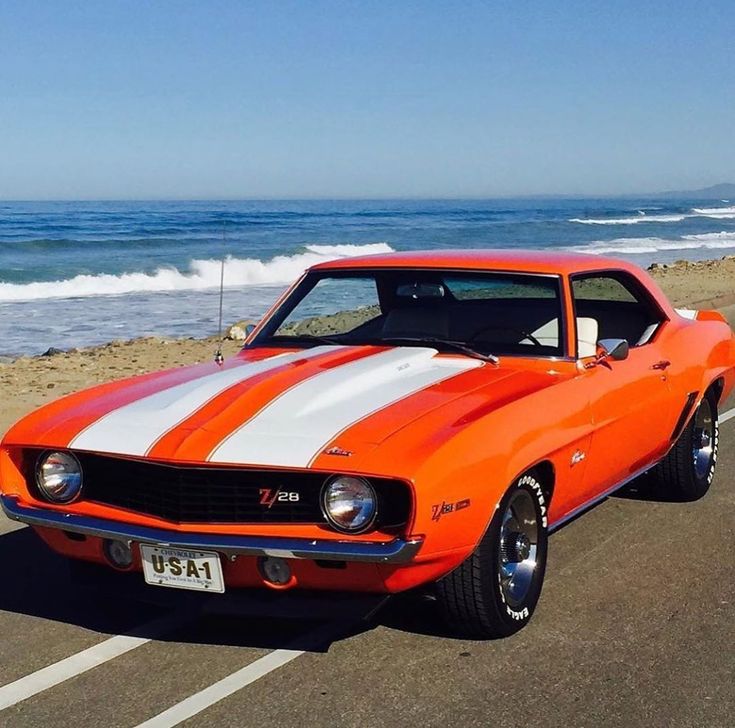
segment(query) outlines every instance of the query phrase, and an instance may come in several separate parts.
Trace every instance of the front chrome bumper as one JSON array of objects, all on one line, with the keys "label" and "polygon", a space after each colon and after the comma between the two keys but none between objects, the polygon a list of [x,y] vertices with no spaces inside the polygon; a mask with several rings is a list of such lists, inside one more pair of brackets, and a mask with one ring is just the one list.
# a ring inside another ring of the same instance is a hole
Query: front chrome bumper
[{"label": "front chrome bumper", "polygon": [[211,550],[226,554],[264,556],[302,559],[335,560],[339,561],[400,564],[409,562],[419,550],[423,539],[395,539],[389,542],[356,542],[290,538],[243,536],[223,534],[185,533],[171,530],[131,525],[127,523],[21,505],[16,497],[1,495],[0,504],[8,518],[33,526],[52,528],[88,536],[190,549]]}]

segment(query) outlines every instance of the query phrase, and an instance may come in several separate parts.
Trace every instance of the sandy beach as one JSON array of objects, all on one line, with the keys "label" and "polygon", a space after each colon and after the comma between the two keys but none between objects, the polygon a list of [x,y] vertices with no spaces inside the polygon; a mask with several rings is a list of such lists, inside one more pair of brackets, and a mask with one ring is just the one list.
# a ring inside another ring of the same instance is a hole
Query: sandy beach
[{"label": "sandy beach", "polygon": [[[120,379],[155,370],[211,360],[217,347],[217,339],[171,339],[150,337],[128,341],[116,341],[102,346],[48,356],[26,357],[0,363],[0,432],[4,432],[14,421],[33,409],[63,395],[106,381]],[[735,324],[735,256],[723,259],[698,262],[681,261],[667,266],[654,264],[649,270],[675,305],[722,309]],[[222,348],[225,356],[233,356],[242,344],[237,341],[225,341]]]}]

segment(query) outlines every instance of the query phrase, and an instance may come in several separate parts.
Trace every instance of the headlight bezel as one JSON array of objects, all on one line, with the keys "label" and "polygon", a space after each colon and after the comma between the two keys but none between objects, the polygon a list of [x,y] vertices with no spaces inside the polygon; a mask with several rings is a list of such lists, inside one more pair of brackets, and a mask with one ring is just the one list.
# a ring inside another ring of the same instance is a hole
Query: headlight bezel
[{"label": "headlight bezel", "polygon": [[[53,450],[49,449],[41,452],[37,458],[34,470],[34,478],[36,490],[40,497],[47,502],[56,505],[65,505],[74,502],[80,497],[84,484],[84,477],[81,464],[76,456],[72,452],[64,450]],[[74,490],[69,494],[58,497],[53,496],[43,480],[43,466],[47,464],[48,460],[54,456],[60,456],[70,460],[76,465],[79,481]]]},{"label": "headlight bezel", "polygon": [[[320,505],[322,513],[329,526],[339,532],[345,534],[356,535],[364,533],[374,528],[378,518],[379,504],[379,498],[376,489],[368,479],[362,476],[342,474],[335,474],[328,477],[323,484],[320,495]],[[367,489],[372,499],[372,510],[368,519],[356,527],[345,526],[334,518],[328,506],[328,496],[333,485],[340,480],[354,480]]]}]

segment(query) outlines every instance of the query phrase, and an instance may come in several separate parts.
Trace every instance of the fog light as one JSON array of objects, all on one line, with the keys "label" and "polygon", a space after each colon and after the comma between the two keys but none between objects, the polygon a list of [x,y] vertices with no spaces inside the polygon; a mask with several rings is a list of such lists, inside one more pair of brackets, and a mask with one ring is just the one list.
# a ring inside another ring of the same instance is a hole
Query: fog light
[{"label": "fog light", "polygon": [[131,567],[133,562],[133,556],[131,548],[127,542],[107,539],[103,543],[103,553],[108,562],[117,569],[127,569]]},{"label": "fog light", "polygon": [[258,567],[261,574],[266,581],[277,586],[285,586],[292,580],[292,572],[288,563],[285,559],[278,557],[261,557],[258,561]]}]

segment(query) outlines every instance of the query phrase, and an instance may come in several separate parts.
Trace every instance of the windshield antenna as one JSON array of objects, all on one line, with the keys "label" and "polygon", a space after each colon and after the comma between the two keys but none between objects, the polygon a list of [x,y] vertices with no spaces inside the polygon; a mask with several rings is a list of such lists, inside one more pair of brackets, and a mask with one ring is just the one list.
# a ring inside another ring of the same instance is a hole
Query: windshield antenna
[{"label": "windshield antenna", "polygon": [[[225,262],[226,256],[223,249],[223,255],[221,262],[220,280],[219,301],[218,330],[219,339],[214,358],[215,363],[221,366],[225,360],[222,352],[222,343],[224,339],[223,324],[223,303],[224,281]],[[223,234],[223,248],[226,246],[226,220],[223,224],[222,236]]]}]

